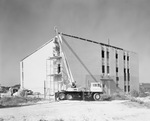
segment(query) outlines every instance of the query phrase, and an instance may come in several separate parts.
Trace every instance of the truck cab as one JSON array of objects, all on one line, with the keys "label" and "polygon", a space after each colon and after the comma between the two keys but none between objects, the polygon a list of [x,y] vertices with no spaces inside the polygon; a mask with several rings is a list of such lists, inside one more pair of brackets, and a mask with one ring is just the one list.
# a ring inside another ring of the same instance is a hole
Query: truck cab
[{"label": "truck cab", "polygon": [[101,83],[93,82],[91,82],[90,89],[91,92],[103,92],[103,87]]}]

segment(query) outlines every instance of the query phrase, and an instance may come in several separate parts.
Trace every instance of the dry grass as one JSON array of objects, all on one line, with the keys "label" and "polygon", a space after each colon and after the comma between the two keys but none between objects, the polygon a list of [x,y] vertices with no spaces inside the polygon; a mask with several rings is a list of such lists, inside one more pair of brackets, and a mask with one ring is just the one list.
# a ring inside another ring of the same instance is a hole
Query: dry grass
[{"label": "dry grass", "polygon": [[112,95],[111,98],[113,100],[128,100],[128,96],[126,94],[122,93],[116,93]]},{"label": "dry grass", "polygon": [[144,101],[139,100],[135,98],[131,98],[130,101],[139,103],[140,104],[144,104]]},{"label": "dry grass", "polygon": [[[50,120],[50,121],[65,121],[62,119],[53,119],[55,120]],[[49,120],[42,119],[38,120],[41,121],[49,121]]]},{"label": "dry grass", "polygon": [[140,105],[145,107],[150,108],[150,100],[146,102],[144,100],[140,100],[142,99],[140,98],[143,97],[143,94],[145,99],[146,97],[144,93],[142,93],[142,97],[141,94],[134,90],[129,94],[120,93],[116,93],[110,96],[108,95],[102,95],[102,100],[104,101],[119,100],[131,100],[129,101],[134,102],[140,104]]},{"label": "dry grass", "polygon": [[150,108],[150,100],[146,102],[137,98],[131,97],[130,100],[131,102],[135,102],[145,107]]},{"label": "dry grass", "polygon": [[123,93],[114,93],[114,94],[110,96],[110,95],[105,94],[101,95],[101,100],[105,101],[118,100],[128,100],[128,96]]},{"label": "dry grass", "polygon": [[41,100],[40,98],[36,98],[26,97],[4,97],[0,99],[0,106],[3,107],[19,106],[23,105],[24,104],[31,103],[35,103]]},{"label": "dry grass", "polygon": [[0,121],[4,121],[4,119],[2,118],[0,118]]}]

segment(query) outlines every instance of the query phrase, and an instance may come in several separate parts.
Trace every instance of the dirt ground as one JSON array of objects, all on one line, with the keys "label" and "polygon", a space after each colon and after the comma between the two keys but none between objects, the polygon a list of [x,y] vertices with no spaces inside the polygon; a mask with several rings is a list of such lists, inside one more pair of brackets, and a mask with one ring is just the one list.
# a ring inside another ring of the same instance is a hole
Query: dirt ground
[{"label": "dirt ground", "polygon": [[0,121],[150,121],[150,109],[147,108],[137,103],[128,101],[124,101],[65,101],[55,102],[43,101],[38,103],[34,105],[23,106],[21,107],[1,108],[0,109]]}]

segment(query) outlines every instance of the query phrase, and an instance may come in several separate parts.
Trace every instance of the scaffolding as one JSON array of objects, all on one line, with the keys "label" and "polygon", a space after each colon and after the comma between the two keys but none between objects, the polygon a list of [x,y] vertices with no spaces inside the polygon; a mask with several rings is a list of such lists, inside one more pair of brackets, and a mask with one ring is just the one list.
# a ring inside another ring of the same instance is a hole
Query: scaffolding
[{"label": "scaffolding", "polygon": [[45,97],[46,99],[48,95],[49,97],[49,99],[54,99],[55,97],[55,93],[61,90],[62,78],[62,57],[60,56],[55,56],[48,58],[46,61],[46,81],[44,85],[45,89]]}]

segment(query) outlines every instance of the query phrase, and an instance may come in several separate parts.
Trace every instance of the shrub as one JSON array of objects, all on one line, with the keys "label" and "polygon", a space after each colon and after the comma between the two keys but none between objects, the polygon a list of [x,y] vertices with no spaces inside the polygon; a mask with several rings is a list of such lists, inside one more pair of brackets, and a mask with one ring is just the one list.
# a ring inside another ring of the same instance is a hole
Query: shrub
[{"label": "shrub", "polygon": [[19,104],[17,103],[23,103],[27,101],[23,98],[21,97],[4,97],[0,100],[0,104],[3,106],[14,106]]},{"label": "shrub", "polygon": [[132,102],[136,102],[140,104],[143,104],[144,102],[138,99],[134,98],[130,98],[131,103]]},{"label": "shrub", "polygon": [[4,121],[4,119],[2,118],[0,118],[0,121]]},{"label": "shrub", "polygon": [[145,97],[150,96],[148,94],[144,92],[140,92],[139,95],[139,97]]},{"label": "shrub", "polygon": [[3,97],[2,99],[1,97],[0,104],[2,106],[17,106],[21,104],[27,103],[28,102],[32,102],[33,103],[37,102],[41,100],[40,98],[36,98],[26,97]]},{"label": "shrub", "polygon": [[125,93],[121,92],[117,92],[115,93],[111,96],[112,98],[112,100],[127,100],[128,98],[128,97]]},{"label": "shrub", "polygon": [[111,96],[106,94],[102,94],[101,96],[101,100],[106,101],[110,101],[111,100]]},{"label": "shrub", "polygon": [[150,92],[147,88],[141,87],[140,88],[139,97],[145,97],[149,96],[149,93],[146,92]]},{"label": "shrub", "polygon": [[101,95],[101,100],[107,101],[116,100],[128,100],[129,98],[125,93],[121,92],[117,92],[112,95],[104,94]]},{"label": "shrub", "polygon": [[139,96],[139,92],[135,90],[132,90],[130,94],[132,97],[138,97]]}]

